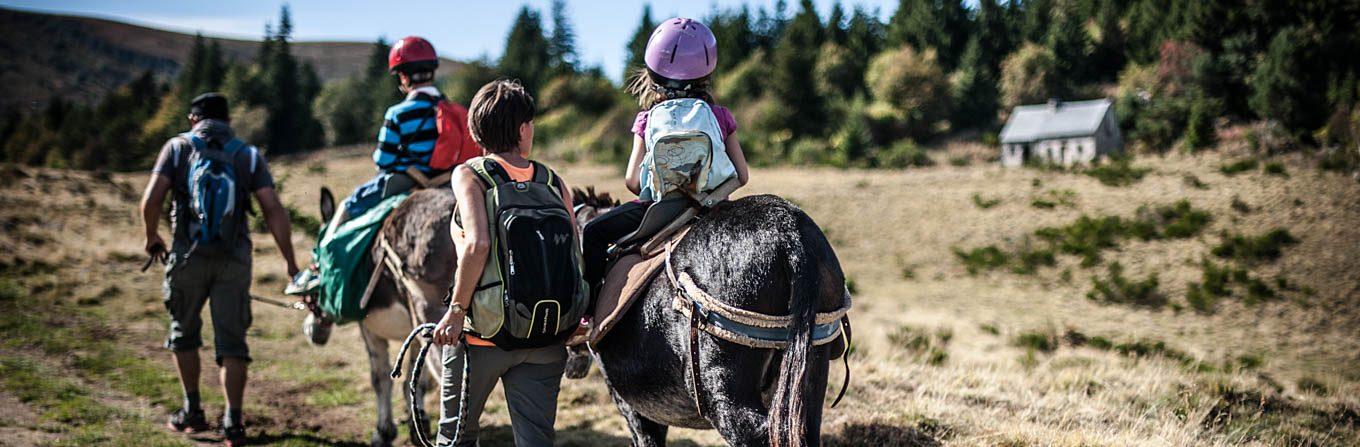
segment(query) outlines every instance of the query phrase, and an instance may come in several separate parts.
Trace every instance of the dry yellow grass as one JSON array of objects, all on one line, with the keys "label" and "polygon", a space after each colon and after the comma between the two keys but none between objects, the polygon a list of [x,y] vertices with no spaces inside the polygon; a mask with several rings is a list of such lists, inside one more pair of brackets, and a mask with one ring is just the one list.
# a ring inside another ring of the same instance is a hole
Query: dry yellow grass
[{"label": "dry yellow grass", "polygon": [[[1250,173],[1227,178],[1216,171],[1232,154],[1140,158],[1135,164],[1153,169],[1141,182],[1120,189],[1080,174],[978,165],[902,171],[870,171],[790,168],[759,169],[743,193],[776,193],[798,203],[826,230],[856,288],[854,382],[842,407],[826,412],[824,431],[833,445],[1355,445],[1360,435],[1360,225],[1360,184],[1345,176],[1317,172],[1299,160],[1284,158],[1290,178]],[[0,218],[6,219],[2,261],[43,259],[58,266],[73,295],[87,296],[114,284],[122,291],[102,304],[134,335],[123,339],[155,358],[164,323],[159,311],[157,274],[135,275],[141,238],[135,223],[134,199],[146,177],[139,175],[115,176],[111,183],[85,182],[86,174],[26,169],[31,178],[8,175]],[[256,305],[252,344],[257,360],[248,410],[264,419],[260,429],[299,442],[367,441],[373,412],[362,345],[353,326],[340,328],[327,348],[308,347],[298,333],[299,314]],[[1213,224],[1196,238],[1169,241],[1125,242],[1103,257],[1122,263],[1135,278],[1155,271],[1172,306],[1155,309],[1100,304],[1085,298],[1092,276],[1104,268],[1081,268],[1075,256],[1059,255],[1057,265],[1026,276],[999,271],[969,275],[951,250],[995,244],[1007,249],[1038,227],[1067,224],[1081,214],[1131,216],[1139,206],[1167,204],[1183,198],[1214,215]],[[1199,280],[1199,262],[1219,240],[1219,231],[1255,234],[1283,226],[1301,240],[1277,261],[1251,268],[1253,274],[1269,280],[1280,274],[1317,292],[1281,291],[1283,299],[1250,306],[1225,298],[1212,315],[1199,314],[1184,307],[1186,282]],[[319,185],[329,185],[341,196],[373,173],[361,147],[274,161],[275,177],[285,178],[284,201],[313,214]],[[565,381],[558,424],[562,443],[573,445],[628,445],[627,432],[596,373],[583,381]],[[1157,340],[1195,360],[1185,361],[1153,355],[1140,358],[1062,341],[1054,352],[1030,352],[1012,342],[1017,335],[1038,330],[1060,335],[1070,330],[1119,342]],[[256,293],[273,294],[282,287],[282,264],[267,235],[256,235]],[[565,164],[557,168],[572,184],[621,193],[620,168]],[[949,334],[929,342],[945,357],[933,362],[892,336],[906,327]],[[497,396],[483,419],[498,446],[507,443],[508,414]],[[1072,190],[1075,205],[1048,210],[1031,207],[1031,199],[1055,190]],[[714,432],[674,430],[670,440],[721,446]],[[1299,389],[1303,378],[1322,382],[1325,394]],[[973,204],[973,194],[1002,201],[987,210]],[[304,261],[312,240],[308,235],[293,238]],[[1234,195],[1255,209],[1246,215],[1231,208]],[[1185,176],[1195,175],[1208,189],[1188,186]],[[1261,359],[1260,365],[1240,366],[1242,356]]]}]

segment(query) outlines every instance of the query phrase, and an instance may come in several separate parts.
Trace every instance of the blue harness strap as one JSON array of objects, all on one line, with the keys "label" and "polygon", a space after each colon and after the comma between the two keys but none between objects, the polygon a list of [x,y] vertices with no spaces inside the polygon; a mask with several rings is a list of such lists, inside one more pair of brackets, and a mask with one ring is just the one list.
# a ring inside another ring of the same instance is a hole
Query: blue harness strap
[{"label": "blue harness strap", "polygon": [[[742,323],[729,318],[718,313],[709,311],[699,303],[695,302],[696,309],[700,312],[702,318],[706,325],[734,333],[757,340],[774,343],[784,343],[790,338],[791,332],[788,327],[761,327]],[[840,320],[816,325],[812,329],[812,340],[824,340],[837,336],[841,326]]]}]

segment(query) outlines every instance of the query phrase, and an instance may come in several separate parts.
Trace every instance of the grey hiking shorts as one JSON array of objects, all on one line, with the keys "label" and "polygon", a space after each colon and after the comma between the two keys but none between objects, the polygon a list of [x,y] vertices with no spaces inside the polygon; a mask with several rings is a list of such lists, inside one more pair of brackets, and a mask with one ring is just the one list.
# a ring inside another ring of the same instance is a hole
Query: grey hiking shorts
[{"label": "grey hiking shorts", "polygon": [[201,314],[205,303],[209,303],[217,362],[220,366],[223,357],[240,358],[250,362],[246,333],[252,321],[249,290],[251,283],[251,263],[249,257],[222,257],[186,256],[178,251],[169,255],[166,267],[164,286],[164,303],[170,314],[169,334],[165,346],[173,351],[195,350],[203,345],[201,331],[203,322]]}]

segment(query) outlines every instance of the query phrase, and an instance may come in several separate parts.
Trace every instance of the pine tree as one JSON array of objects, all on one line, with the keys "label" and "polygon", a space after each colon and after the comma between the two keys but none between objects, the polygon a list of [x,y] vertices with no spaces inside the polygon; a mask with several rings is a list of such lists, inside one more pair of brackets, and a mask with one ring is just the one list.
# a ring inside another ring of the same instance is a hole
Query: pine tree
[{"label": "pine tree", "polygon": [[217,91],[221,86],[227,70],[228,66],[223,56],[220,41],[214,39],[209,46],[204,59],[204,65],[202,75],[204,84],[201,88],[206,91]]},{"label": "pine tree", "polygon": [[735,12],[729,11],[715,12],[703,21],[718,38],[717,43],[718,62],[716,71],[720,76],[728,72],[734,67],[745,61],[756,47],[755,33],[750,18],[749,8],[744,5]]},{"label": "pine tree", "polygon": [[285,4],[281,9],[278,31],[272,36],[272,52],[266,60],[265,80],[271,93],[265,105],[268,116],[265,121],[266,141],[265,146],[274,153],[288,153],[318,147],[322,142],[320,126],[312,112],[312,100],[320,87],[311,65],[301,66],[291,52],[290,44],[292,25],[289,7]]},{"label": "pine tree", "polygon": [[1192,151],[1202,149],[1213,145],[1216,140],[1215,130],[1213,124],[1213,113],[1208,99],[1201,94],[1196,94],[1192,101],[1186,125],[1184,140],[1185,147]]},{"label": "pine tree", "polygon": [[1067,84],[1072,85],[1089,80],[1088,68],[1090,64],[1088,60],[1090,41],[1085,29],[1083,20],[1073,10],[1060,14],[1059,21],[1051,26],[1045,43],[1056,59],[1058,73],[1067,80]]},{"label": "pine tree", "polygon": [[365,111],[365,115],[371,123],[381,122],[386,108],[400,101],[403,96],[398,88],[399,82],[397,78],[388,71],[387,64],[387,57],[391,47],[384,38],[379,37],[374,43],[364,73],[364,79],[361,86],[366,90],[355,94],[365,95],[371,98]]},{"label": "pine tree", "polygon": [[[638,69],[645,66],[645,51],[647,43],[653,31],[657,25],[653,20],[651,16],[651,9],[650,4],[646,4],[643,8],[642,16],[638,25],[627,45],[627,58],[625,62],[624,71],[622,79],[626,81],[631,78],[634,72]],[[720,64],[722,59],[720,56]]]},{"label": "pine tree", "polygon": [[527,6],[522,6],[507,38],[505,50],[498,65],[505,76],[518,79],[525,88],[535,94],[547,79],[546,75],[552,64],[552,56],[550,52],[550,44],[545,36],[539,13]]},{"label": "pine tree", "polygon": [[886,32],[883,25],[878,19],[876,14],[857,6],[850,20],[847,30],[847,48],[854,53],[854,58],[862,62],[863,67],[867,67],[868,60],[881,51],[884,45],[885,36]]},{"label": "pine tree", "polygon": [[958,55],[966,43],[968,28],[968,19],[967,12],[959,1],[926,0],[900,0],[898,9],[891,18],[888,30],[888,42],[890,46],[910,45],[919,50],[936,49],[946,69],[952,69]]},{"label": "pine tree", "polygon": [[973,37],[977,39],[979,47],[979,57],[994,73],[999,72],[1001,62],[1013,49],[1016,40],[1013,35],[1008,20],[1008,12],[1000,4],[998,0],[979,0],[976,13]]},{"label": "pine tree", "polygon": [[998,77],[991,66],[992,61],[985,59],[979,35],[970,40],[961,59],[958,70],[953,74],[952,93],[956,107],[951,125],[956,128],[989,127],[994,123],[998,106],[999,92],[997,87]]},{"label": "pine tree", "polygon": [[821,24],[811,0],[802,0],[800,12],[795,16],[774,52],[772,80],[769,90],[781,105],[780,112],[765,118],[772,123],[781,123],[796,137],[820,135],[826,126],[824,100],[816,93],[813,73],[816,63],[817,50],[822,39]]},{"label": "pine tree", "polygon": [[1122,69],[1125,63],[1123,48],[1125,44],[1125,36],[1120,24],[1120,12],[1116,4],[1112,1],[1101,1],[1095,15],[1096,27],[1099,33],[1099,40],[1093,49],[1090,65],[1093,69],[1091,74],[1095,79],[1107,81],[1114,80]]},{"label": "pine tree", "polygon": [[549,52],[551,56],[553,74],[560,75],[575,73],[579,62],[575,40],[575,33],[567,15],[565,0],[553,0],[551,8],[551,16],[553,28],[549,42]]},{"label": "pine tree", "polygon": [[1055,9],[1054,0],[1028,0],[1020,3],[1023,19],[1021,26],[1021,31],[1025,40],[1036,43],[1043,43],[1050,33],[1051,22]]},{"label": "pine tree", "polygon": [[1252,95],[1249,101],[1254,112],[1261,118],[1275,120],[1292,130],[1309,130],[1317,128],[1325,117],[1325,89],[1310,88],[1313,75],[1311,71],[1317,69],[1311,37],[1297,27],[1288,27],[1276,33],[1252,77]]},{"label": "pine tree", "polygon": [[837,0],[833,5],[828,18],[826,26],[828,40],[838,45],[845,45],[847,36],[847,26],[843,8],[840,1]]}]

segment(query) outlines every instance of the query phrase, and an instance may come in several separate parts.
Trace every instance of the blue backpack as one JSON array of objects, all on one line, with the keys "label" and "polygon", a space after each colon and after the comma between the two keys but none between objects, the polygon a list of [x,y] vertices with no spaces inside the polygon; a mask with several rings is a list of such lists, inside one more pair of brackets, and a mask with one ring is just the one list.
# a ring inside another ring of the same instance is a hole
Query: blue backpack
[{"label": "blue backpack", "polygon": [[[189,235],[192,246],[191,251],[208,251],[220,253],[230,253],[235,247],[239,230],[237,226],[244,222],[244,214],[249,207],[249,199],[245,192],[245,188],[239,181],[235,159],[238,150],[255,150],[238,139],[233,139],[220,149],[211,148],[205,141],[189,133],[180,135],[192,144],[193,149],[188,158],[189,167],[187,180],[190,201],[188,210],[196,219],[190,222]],[[251,154],[251,175],[254,171],[255,155]]]}]

